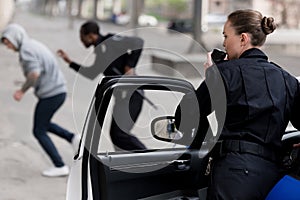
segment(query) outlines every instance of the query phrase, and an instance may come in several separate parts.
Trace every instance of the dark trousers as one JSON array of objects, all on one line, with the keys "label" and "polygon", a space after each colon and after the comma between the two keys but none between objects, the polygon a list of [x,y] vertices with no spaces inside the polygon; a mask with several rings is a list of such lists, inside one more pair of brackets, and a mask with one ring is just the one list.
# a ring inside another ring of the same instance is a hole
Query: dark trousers
[{"label": "dark trousers", "polygon": [[275,163],[264,159],[258,156],[246,153],[240,154],[242,153],[232,152],[218,158],[214,161],[212,173],[209,175],[211,176],[210,185],[208,189],[208,194],[207,199],[210,200],[264,200],[268,193],[277,182],[280,178],[280,173],[279,166]]},{"label": "dark trousers", "polygon": [[74,134],[64,129],[58,125],[51,122],[51,120],[56,111],[58,110],[65,100],[67,94],[63,93],[61,94],[47,98],[39,99],[35,109],[34,118],[33,133],[38,142],[49,156],[54,165],[58,167],[64,166],[64,163],[54,144],[51,139],[47,134],[48,131],[66,140],[71,143]]},{"label": "dark trousers", "polygon": [[[113,111],[113,117],[110,130],[110,135],[113,142],[117,151],[121,149],[126,150],[137,150],[146,149],[143,143],[139,141],[136,137],[131,134],[130,131],[134,125],[140,113],[143,103],[143,97],[136,92],[131,94],[128,90],[125,95],[122,91],[114,93],[116,100]],[[142,91],[139,92],[143,93]]]}]

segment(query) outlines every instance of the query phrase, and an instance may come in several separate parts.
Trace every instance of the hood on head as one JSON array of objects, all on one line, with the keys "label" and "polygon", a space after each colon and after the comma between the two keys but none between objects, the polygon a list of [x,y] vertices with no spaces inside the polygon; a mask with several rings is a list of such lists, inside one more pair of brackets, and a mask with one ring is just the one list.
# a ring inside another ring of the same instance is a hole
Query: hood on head
[{"label": "hood on head", "polygon": [[2,33],[2,38],[6,38],[7,39],[19,50],[24,40],[24,39],[28,37],[26,32],[24,28],[21,26],[17,24],[11,24],[7,26]]}]

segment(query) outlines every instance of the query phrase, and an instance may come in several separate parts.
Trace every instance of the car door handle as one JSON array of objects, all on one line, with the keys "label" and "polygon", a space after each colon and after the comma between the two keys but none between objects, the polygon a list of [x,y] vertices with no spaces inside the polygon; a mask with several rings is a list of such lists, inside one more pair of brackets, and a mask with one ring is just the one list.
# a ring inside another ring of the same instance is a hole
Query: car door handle
[{"label": "car door handle", "polygon": [[189,166],[190,160],[173,160],[172,163],[175,167],[177,171],[178,170],[187,170],[191,167]]}]

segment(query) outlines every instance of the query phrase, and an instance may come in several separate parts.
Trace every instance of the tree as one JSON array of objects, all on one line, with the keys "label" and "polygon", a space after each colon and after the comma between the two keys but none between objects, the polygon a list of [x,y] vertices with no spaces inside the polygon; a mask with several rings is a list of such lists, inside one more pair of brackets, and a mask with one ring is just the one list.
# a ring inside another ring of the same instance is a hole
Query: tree
[{"label": "tree", "polygon": [[[206,47],[204,43],[202,38],[203,34],[202,27],[202,19],[203,13],[202,13],[204,9],[203,8],[203,1],[206,1],[204,0],[194,0],[194,4],[193,21],[193,39],[205,49],[206,49]],[[191,53],[197,51],[201,51],[204,49],[198,49],[199,46],[194,46],[196,45],[194,41],[191,45],[189,51],[188,49],[188,53]]]},{"label": "tree", "polygon": [[300,18],[299,12],[300,4],[299,0],[273,0],[272,3],[272,11],[279,15],[280,21],[280,25],[284,27],[295,28],[299,28],[299,20],[300,22],[299,16]]},{"label": "tree", "polygon": [[96,19],[94,20],[98,19],[97,12],[98,4],[98,0],[94,0],[93,11],[93,19]]},{"label": "tree", "polygon": [[167,3],[169,4],[167,4],[169,8],[171,11],[172,15],[178,16],[178,13],[184,13],[182,12],[186,11],[187,7],[187,1],[185,0],[168,0]]},{"label": "tree", "polygon": [[78,10],[77,17],[81,18],[82,16],[82,10],[83,0],[79,0],[78,3]]}]

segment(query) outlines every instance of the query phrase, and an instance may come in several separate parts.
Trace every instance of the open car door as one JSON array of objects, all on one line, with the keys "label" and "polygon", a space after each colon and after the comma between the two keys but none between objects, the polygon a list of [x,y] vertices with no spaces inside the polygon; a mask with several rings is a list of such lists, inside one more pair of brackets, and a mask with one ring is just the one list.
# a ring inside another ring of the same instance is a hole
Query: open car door
[{"label": "open car door", "polygon": [[[200,149],[201,145],[190,147],[190,143],[196,139],[197,126],[191,128],[190,133],[180,132],[179,138],[157,139],[155,131],[163,130],[168,134],[172,125],[171,119],[184,95],[196,93],[193,87],[189,82],[183,80],[159,77],[131,76],[124,77],[105,77],[99,85],[97,89],[88,114],[79,151],[75,161],[79,170],[70,174],[68,193],[77,190],[76,194],[69,194],[68,199],[118,200],[149,199],[204,199],[202,190],[206,185],[206,177],[204,173],[206,166],[204,160],[207,151]],[[124,131],[129,135],[141,142],[147,148],[127,150],[123,149],[112,140],[110,131],[112,119],[116,119],[117,125],[122,126],[122,121],[130,119],[130,111],[124,113],[112,112],[120,96],[132,95],[137,90],[143,99],[143,105],[139,116],[132,129]],[[160,118],[164,118],[171,123],[160,123],[154,130],[152,122]],[[77,189],[71,188],[75,181],[78,181]],[[194,110],[198,112],[198,106],[195,100]],[[197,119],[184,119],[190,122]],[[184,137],[189,138],[178,143]],[[77,180],[72,176],[80,176]],[[199,124],[195,122],[190,124]]]}]

